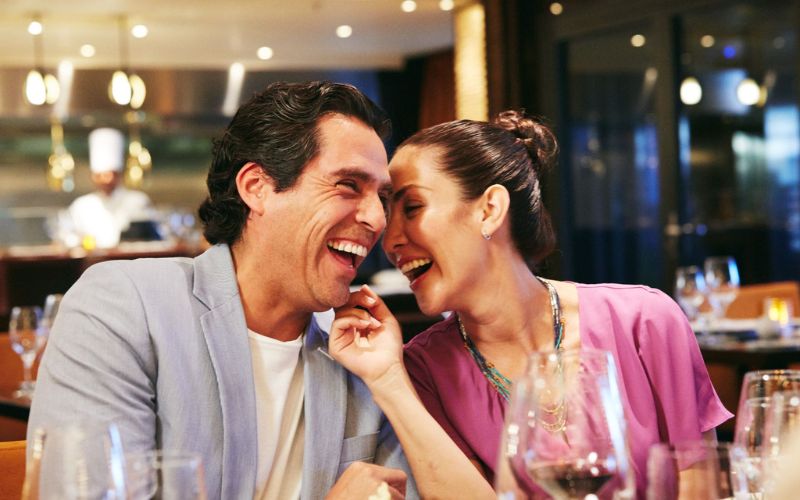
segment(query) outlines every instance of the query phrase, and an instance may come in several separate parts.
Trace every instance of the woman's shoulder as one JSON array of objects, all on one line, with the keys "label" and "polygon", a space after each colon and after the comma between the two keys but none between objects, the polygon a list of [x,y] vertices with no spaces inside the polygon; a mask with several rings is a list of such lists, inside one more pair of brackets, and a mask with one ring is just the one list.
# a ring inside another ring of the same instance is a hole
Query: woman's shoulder
[{"label": "woman's shoulder", "polygon": [[630,315],[638,318],[643,315],[649,317],[670,316],[681,312],[674,300],[662,291],[645,285],[637,285],[610,283],[592,284],[575,283],[579,298],[579,304],[582,315],[604,312],[613,312],[615,316],[620,316]]}]

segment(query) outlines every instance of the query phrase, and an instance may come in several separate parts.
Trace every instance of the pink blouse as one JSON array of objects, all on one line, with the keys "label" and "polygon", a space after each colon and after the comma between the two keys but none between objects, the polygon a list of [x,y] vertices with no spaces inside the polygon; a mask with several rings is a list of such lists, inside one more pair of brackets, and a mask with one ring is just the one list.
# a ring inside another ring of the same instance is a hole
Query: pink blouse
[{"label": "pink blouse", "polygon": [[[610,351],[616,363],[638,493],[642,498],[645,486],[647,453],[650,445],[660,442],[676,442],[700,439],[703,432],[712,429],[733,416],[722,405],[711,383],[693,332],[682,312],[673,300],[660,291],[644,286],[609,284],[587,285],[577,283],[581,346]],[[428,410],[466,455],[481,464],[493,477],[498,455],[506,402],[484,376],[464,346],[453,315],[412,339],[405,347],[405,365],[420,397]]]}]

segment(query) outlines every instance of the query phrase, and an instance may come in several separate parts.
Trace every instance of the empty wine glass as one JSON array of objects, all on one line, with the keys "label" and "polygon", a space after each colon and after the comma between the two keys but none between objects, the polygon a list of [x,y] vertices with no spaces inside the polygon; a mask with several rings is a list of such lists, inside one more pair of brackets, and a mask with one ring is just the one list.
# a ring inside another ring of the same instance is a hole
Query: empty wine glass
[{"label": "empty wine glass", "polygon": [[766,414],[764,428],[764,444],[762,448],[763,478],[763,489],[768,498],[787,498],[789,497],[776,495],[776,486],[785,474],[793,472],[794,464],[788,461],[787,456],[794,439],[800,438],[800,392],[794,391],[781,391],[773,394],[771,398],[771,404]]},{"label": "empty wine glass", "polygon": [[42,324],[42,313],[41,308],[34,306],[19,306],[12,309],[9,325],[9,337],[12,349],[20,356],[23,364],[23,380],[18,390],[14,393],[14,397],[23,397],[30,398],[33,394],[35,386],[32,376],[32,368],[39,352],[46,343],[48,331]]},{"label": "empty wine glass", "polygon": [[765,440],[764,436],[766,416],[771,406],[772,397],[755,397],[747,399],[739,406],[734,434],[734,443],[741,446],[745,454],[742,463],[744,475],[747,480],[749,491],[754,494],[763,493],[764,487],[763,483],[764,471],[762,457]]},{"label": "empty wine glass", "polygon": [[625,421],[617,382],[615,366],[609,352],[585,349],[552,353],[535,353],[529,357],[525,378],[515,382],[515,391],[508,410],[498,470],[513,477],[513,481],[495,485],[501,498],[550,495],[558,499],[606,499],[633,496],[635,482],[630,464]]},{"label": "empty wine glass", "polygon": [[676,271],[675,296],[676,300],[690,321],[697,319],[699,315],[700,308],[705,301],[707,293],[707,289],[705,279],[702,271],[696,266],[686,266],[684,267],[678,267]]},{"label": "empty wine glass", "polygon": [[676,500],[680,499],[703,500],[713,500],[739,498],[747,498],[747,484],[741,469],[744,452],[738,445],[715,443],[703,441],[694,441],[674,444],[660,443],[654,445],[649,449],[647,467],[647,500]]},{"label": "empty wine glass", "polygon": [[62,294],[48,294],[45,300],[42,319],[43,326],[49,331],[53,325],[61,303],[63,296]]},{"label": "empty wine glass", "polygon": [[707,257],[704,262],[705,279],[709,294],[708,297],[714,313],[715,318],[719,319],[724,317],[729,306],[736,297],[740,284],[738,268],[736,261],[731,257],[724,256],[720,257]]},{"label": "empty wine glass", "polygon": [[764,488],[762,457],[764,452],[766,416],[771,407],[773,395],[781,391],[800,391],[800,370],[762,370],[747,372],[743,379],[738,406],[734,436],[734,442],[743,446],[747,456],[745,471],[751,490],[754,494],[762,492]]},{"label": "empty wine glass", "polygon": [[67,500],[87,500],[91,499],[122,500],[126,498],[125,483],[124,457],[119,431],[113,423],[83,422],[55,426],[45,429],[36,429],[29,444],[30,452],[23,489],[22,500],[54,499]]},{"label": "empty wine glass", "polygon": [[128,500],[148,500],[152,499],[169,500],[204,500],[206,496],[204,477],[201,457],[195,453],[167,450],[158,450],[154,451],[129,453],[125,457],[128,491]]}]

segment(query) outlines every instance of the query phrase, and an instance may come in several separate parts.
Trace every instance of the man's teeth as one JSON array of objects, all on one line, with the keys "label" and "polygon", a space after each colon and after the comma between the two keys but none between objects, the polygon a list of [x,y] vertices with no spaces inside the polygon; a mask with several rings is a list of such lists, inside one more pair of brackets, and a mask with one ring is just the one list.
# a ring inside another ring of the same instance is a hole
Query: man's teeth
[{"label": "man's teeth", "polygon": [[430,259],[415,259],[405,263],[401,266],[400,271],[405,274],[417,268],[428,264],[433,261]]},{"label": "man's teeth", "polygon": [[367,256],[368,250],[365,246],[350,242],[328,242],[327,245],[331,248],[340,251],[357,255],[363,257]]}]

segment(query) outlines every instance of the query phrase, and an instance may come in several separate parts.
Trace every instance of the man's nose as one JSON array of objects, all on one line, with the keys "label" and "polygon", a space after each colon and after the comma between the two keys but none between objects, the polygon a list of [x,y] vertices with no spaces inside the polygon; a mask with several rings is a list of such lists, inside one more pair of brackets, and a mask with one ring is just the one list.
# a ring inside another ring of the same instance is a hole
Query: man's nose
[{"label": "man's nose", "polygon": [[366,226],[375,233],[379,233],[383,231],[386,225],[386,215],[383,204],[378,194],[373,194],[365,197],[360,204],[356,216],[357,222]]}]

